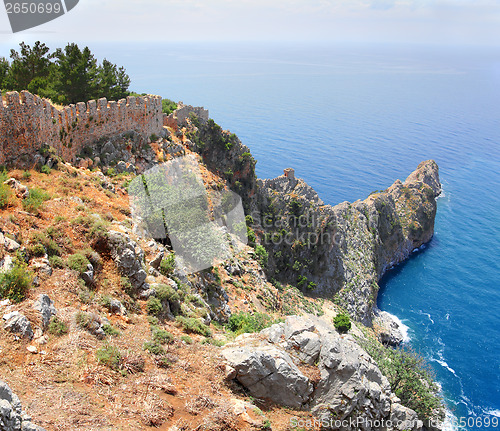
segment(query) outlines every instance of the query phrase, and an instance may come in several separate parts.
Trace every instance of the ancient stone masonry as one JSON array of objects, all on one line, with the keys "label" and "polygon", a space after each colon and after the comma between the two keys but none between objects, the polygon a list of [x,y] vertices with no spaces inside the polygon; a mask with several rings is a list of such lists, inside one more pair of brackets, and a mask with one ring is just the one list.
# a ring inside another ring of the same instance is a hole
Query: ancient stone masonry
[{"label": "ancient stone masonry", "polygon": [[4,102],[0,102],[0,164],[17,164],[28,165],[33,162],[33,157],[44,144],[48,144],[55,149],[58,155],[69,161],[73,161],[87,146],[91,146],[100,139],[129,131],[135,131],[148,138],[152,135],[159,135],[163,126],[161,96],[130,97],[117,101],[108,101],[104,98],[74,105],[70,105],[59,110],[48,101],[26,91],[20,93],[14,92],[7,93]]}]

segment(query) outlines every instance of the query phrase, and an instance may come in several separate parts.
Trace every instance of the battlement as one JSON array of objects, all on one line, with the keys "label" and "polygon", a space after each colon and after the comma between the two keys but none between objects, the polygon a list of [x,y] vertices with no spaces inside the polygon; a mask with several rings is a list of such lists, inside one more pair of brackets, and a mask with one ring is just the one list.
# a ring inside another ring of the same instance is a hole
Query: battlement
[{"label": "battlement", "polygon": [[0,103],[0,164],[22,163],[29,164],[38,150],[45,144],[51,145],[64,160],[72,161],[87,146],[91,146],[100,139],[128,131],[135,131],[147,138],[153,135],[159,135],[163,126],[163,119],[161,97],[152,95],[141,97],[130,97],[116,101],[109,101],[105,98],[77,103],[58,109],[47,100],[26,91],[20,92],[8,92]]}]

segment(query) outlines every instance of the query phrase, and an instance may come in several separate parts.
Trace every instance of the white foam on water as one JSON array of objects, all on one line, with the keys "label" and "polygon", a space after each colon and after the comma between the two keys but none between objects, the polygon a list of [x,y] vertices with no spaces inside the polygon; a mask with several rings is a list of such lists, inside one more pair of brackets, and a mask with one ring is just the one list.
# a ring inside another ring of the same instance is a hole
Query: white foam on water
[{"label": "white foam on water", "polygon": [[435,323],[430,314],[428,313],[424,313],[426,312],[419,311],[419,314],[426,316],[427,316],[431,323],[433,324]]},{"label": "white foam on water", "polygon": [[485,410],[485,414],[491,415],[500,418],[500,409],[492,409],[488,410]]},{"label": "white foam on water", "polygon": [[434,199],[437,201],[439,199],[446,197],[446,196],[443,186],[442,185],[441,190],[440,194]]},{"label": "white foam on water", "polygon": [[458,430],[458,427],[453,425],[458,423],[457,417],[450,411],[446,408],[445,414],[445,418],[442,427],[442,431],[454,431]]},{"label": "white foam on water", "polygon": [[445,360],[439,359],[434,359],[434,361],[441,365],[443,367],[456,376],[457,375],[454,369],[451,368]]}]

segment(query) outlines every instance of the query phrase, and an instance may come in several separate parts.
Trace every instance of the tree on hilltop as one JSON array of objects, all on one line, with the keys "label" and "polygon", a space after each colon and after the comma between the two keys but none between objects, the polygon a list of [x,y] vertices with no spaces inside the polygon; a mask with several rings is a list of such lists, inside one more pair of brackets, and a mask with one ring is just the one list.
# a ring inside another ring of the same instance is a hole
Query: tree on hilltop
[{"label": "tree on hilltop", "polygon": [[60,104],[76,103],[105,97],[109,100],[118,100],[129,95],[130,78],[123,67],[119,67],[106,59],[100,65],[88,47],[80,49],[76,43],[69,43],[66,47],[57,49],[52,54],[45,44],[37,41],[33,47],[22,42],[19,53],[12,48],[10,56],[12,60],[11,65],[6,59],[0,58],[0,88],[18,91],[27,90],[42,97],[48,98]]},{"label": "tree on hilltop", "polygon": [[124,98],[129,95],[128,88],[130,84],[130,79],[123,67],[118,68],[117,66],[106,59],[105,58],[97,70],[97,77],[98,93],[107,95],[108,99],[117,100]]},{"label": "tree on hilltop", "polygon": [[51,56],[49,53],[50,49],[43,43],[37,41],[33,47],[23,42],[20,43],[20,53],[12,49],[10,55],[12,62],[8,71],[6,79],[7,86],[11,89],[19,91],[27,89],[31,81],[36,77],[43,78],[47,77],[50,72]]},{"label": "tree on hilltop", "polygon": [[62,102],[66,104],[86,101],[97,96],[97,84],[96,80],[97,72],[97,63],[95,58],[87,46],[82,50],[74,43],[70,43],[63,49],[58,48],[54,54],[58,68],[59,81],[56,83],[55,87],[63,98]]},{"label": "tree on hilltop", "polygon": [[0,57],[0,89],[4,89],[4,85],[10,65],[7,59],[3,57]]}]

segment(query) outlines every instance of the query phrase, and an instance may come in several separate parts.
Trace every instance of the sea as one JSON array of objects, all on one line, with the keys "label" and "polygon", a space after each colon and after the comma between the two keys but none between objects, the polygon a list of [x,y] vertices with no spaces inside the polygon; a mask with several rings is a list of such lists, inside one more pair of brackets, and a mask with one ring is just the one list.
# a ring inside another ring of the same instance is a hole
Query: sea
[{"label": "sea", "polygon": [[158,94],[173,100],[209,109],[211,117],[224,128],[236,133],[258,161],[256,169],[260,178],[271,178],[282,174],[284,168],[294,167],[297,175],[307,181],[327,204],[364,199],[371,191],[388,188],[396,179],[404,180],[422,160],[434,159],[439,165],[443,191],[438,203],[434,237],[428,244],[415,251],[410,259],[389,271],[381,281],[378,307],[398,317],[407,328],[408,343],[426,358],[440,385],[449,411],[447,429],[476,430],[493,428],[500,417],[500,49],[467,46],[369,45],[289,42],[277,43],[89,44],[96,56],[124,66],[131,77],[133,91]]}]

